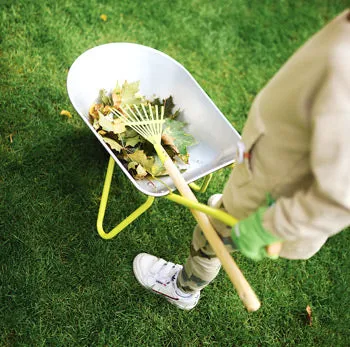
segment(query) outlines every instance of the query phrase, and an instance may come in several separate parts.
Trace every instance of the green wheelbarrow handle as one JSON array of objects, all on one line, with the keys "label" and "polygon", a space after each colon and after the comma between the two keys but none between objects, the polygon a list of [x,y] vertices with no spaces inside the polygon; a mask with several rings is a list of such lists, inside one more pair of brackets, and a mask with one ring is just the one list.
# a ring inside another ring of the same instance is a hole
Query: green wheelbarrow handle
[{"label": "green wheelbarrow handle", "polygon": [[[240,221],[234,217],[226,212],[223,211],[198,202],[193,201],[187,198],[174,193],[171,193],[164,197],[170,200],[179,204],[183,205],[188,208],[197,210],[206,214],[218,220],[231,227],[232,227]],[[268,246],[265,248],[271,259],[277,259],[279,254],[281,250],[282,244],[281,242],[276,242]]]},{"label": "green wheelbarrow handle", "polygon": [[233,227],[237,222],[238,224],[238,220],[231,215],[219,209],[211,207],[207,205],[191,200],[187,198],[174,193],[167,194],[165,197],[170,200],[177,203],[189,208],[197,210],[206,214],[220,221],[229,226]]}]

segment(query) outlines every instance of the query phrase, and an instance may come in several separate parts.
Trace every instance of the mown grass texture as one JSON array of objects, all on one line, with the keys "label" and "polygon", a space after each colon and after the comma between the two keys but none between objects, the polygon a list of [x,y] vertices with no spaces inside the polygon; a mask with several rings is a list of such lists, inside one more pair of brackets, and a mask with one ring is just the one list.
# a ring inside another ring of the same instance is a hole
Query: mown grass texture
[{"label": "mown grass texture", "polygon": [[[182,312],[140,287],[132,274],[132,261],[135,255],[144,251],[181,263],[186,259],[194,222],[188,210],[163,199],[158,199],[149,211],[133,223],[112,241],[104,241],[97,234],[95,224],[108,157],[99,143],[70,105],[66,90],[66,74],[74,60],[87,49],[107,42],[135,42],[156,48],[170,55],[187,68],[237,130],[241,131],[252,101],[257,93],[294,51],[314,33],[348,5],[348,1],[273,1],[269,0],[203,1],[105,1],[37,0],[31,2],[0,0],[0,242],[0,341],[3,346],[282,346],[348,346],[350,337],[349,288],[349,232],[345,231],[329,240],[317,255],[306,261],[268,260],[256,263],[237,254],[235,258],[263,302],[262,308],[252,315],[245,311],[227,276],[223,272],[203,293],[198,307],[190,312]],[[128,214],[145,199],[117,169],[114,174],[104,228],[109,229]],[[229,168],[215,174],[207,192],[197,197],[204,202],[213,193],[220,192],[229,173]],[[305,307],[312,307],[312,326],[307,324]],[[68,109],[74,116],[69,118],[59,115],[62,109]],[[101,13],[108,16],[105,22],[100,17]]]}]

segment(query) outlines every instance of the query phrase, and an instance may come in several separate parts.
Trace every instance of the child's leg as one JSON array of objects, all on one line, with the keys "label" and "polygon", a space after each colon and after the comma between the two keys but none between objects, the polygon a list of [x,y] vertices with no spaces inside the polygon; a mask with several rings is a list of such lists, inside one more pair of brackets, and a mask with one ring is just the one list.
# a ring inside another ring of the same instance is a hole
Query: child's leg
[{"label": "child's leg", "polygon": [[[185,292],[195,292],[202,289],[210,283],[217,275],[221,267],[221,264],[205,237],[200,227],[197,225],[194,230],[193,237],[190,250],[190,254],[179,275],[177,281],[178,287]],[[216,220],[211,219],[211,222],[223,242],[229,251],[232,252],[234,248],[230,234],[232,228]]]},{"label": "child's leg", "polygon": [[[191,293],[202,289],[210,283],[217,275],[220,269],[221,264],[212,249],[199,226],[195,227],[189,256],[180,273],[177,280],[178,287],[184,291]],[[245,172],[245,165],[240,165],[233,170],[223,193],[222,197],[216,206],[211,206],[221,209],[226,212],[230,213],[224,207],[230,207],[231,212],[236,218],[241,219],[247,216],[266,201],[266,193],[268,191],[261,180],[261,175],[257,176],[255,180],[249,179],[250,176]],[[231,227],[219,221],[209,217],[211,223],[230,253],[235,247],[231,238]],[[240,188],[236,186],[237,175],[241,181],[246,180],[245,184]],[[225,200],[225,206],[222,204]]]}]

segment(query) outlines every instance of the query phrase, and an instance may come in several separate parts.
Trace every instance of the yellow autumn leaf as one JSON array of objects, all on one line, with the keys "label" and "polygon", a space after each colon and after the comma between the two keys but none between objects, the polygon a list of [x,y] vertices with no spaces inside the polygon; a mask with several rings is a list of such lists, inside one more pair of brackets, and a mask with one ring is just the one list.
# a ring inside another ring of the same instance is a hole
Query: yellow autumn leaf
[{"label": "yellow autumn leaf", "polygon": [[134,177],[137,179],[142,179],[147,176],[147,172],[143,167],[142,165],[138,165],[136,169],[137,173],[138,174]]},{"label": "yellow autumn leaf", "polygon": [[131,160],[136,162],[140,164],[146,171],[151,172],[153,164],[154,164],[154,157],[147,157],[147,156],[143,150],[138,150],[133,153],[128,154],[128,156]]},{"label": "yellow autumn leaf", "polygon": [[112,139],[107,137],[103,137],[103,139],[109,146],[110,144],[111,149],[116,150],[118,152],[120,152],[123,148],[122,146],[118,144],[118,142]]},{"label": "yellow autumn leaf", "polygon": [[108,132],[112,132],[116,134],[119,134],[125,132],[126,129],[123,121],[119,119],[111,119],[110,117],[106,116],[105,116],[101,113],[100,113],[99,123],[103,130],[107,131]]},{"label": "yellow autumn leaf", "polygon": [[105,136],[107,133],[107,132],[103,130],[99,130],[98,132],[101,136]]},{"label": "yellow autumn leaf", "polygon": [[93,121],[93,128],[96,130],[98,130],[100,127],[98,120],[94,118]]},{"label": "yellow autumn leaf", "polygon": [[105,14],[101,14],[100,17],[105,23],[107,20],[107,15]]},{"label": "yellow autumn leaf", "polygon": [[310,306],[308,304],[306,308],[307,316],[307,321],[309,326],[312,326],[312,310]]},{"label": "yellow autumn leaf", "polygon": [[61,115],[65,116],[69,118],[73,118],[72,117],[71,113],[67,110],[63,110],[60,112],[60,116]]},{"label": "yellow autumn leaf", "polygon": [[136,165],[140,165],[136,162],[132,161],[128,163],[128,170],[133,169],[134,169],[138,166]]}]

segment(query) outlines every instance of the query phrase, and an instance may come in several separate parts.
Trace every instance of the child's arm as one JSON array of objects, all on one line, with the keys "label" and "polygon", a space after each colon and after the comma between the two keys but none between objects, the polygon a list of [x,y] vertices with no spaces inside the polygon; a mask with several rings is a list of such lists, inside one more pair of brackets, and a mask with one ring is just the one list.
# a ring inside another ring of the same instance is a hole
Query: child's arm
[{"label": "child's arm", "polygon": [[319,235],[319,239],[323,241],[330,236],[335,234],[350,225],[350,37],[348,41],[337,47],[329,58],[329,67],[323,83],[312,106],[312,112],[311,165],[314,177],[314,182],[308,190],[297,191],[291,198],[279,198],[274,205],[269,208],[264,215],[263,220],[264,227],[284,240],[315,239],[315,235]]}]

